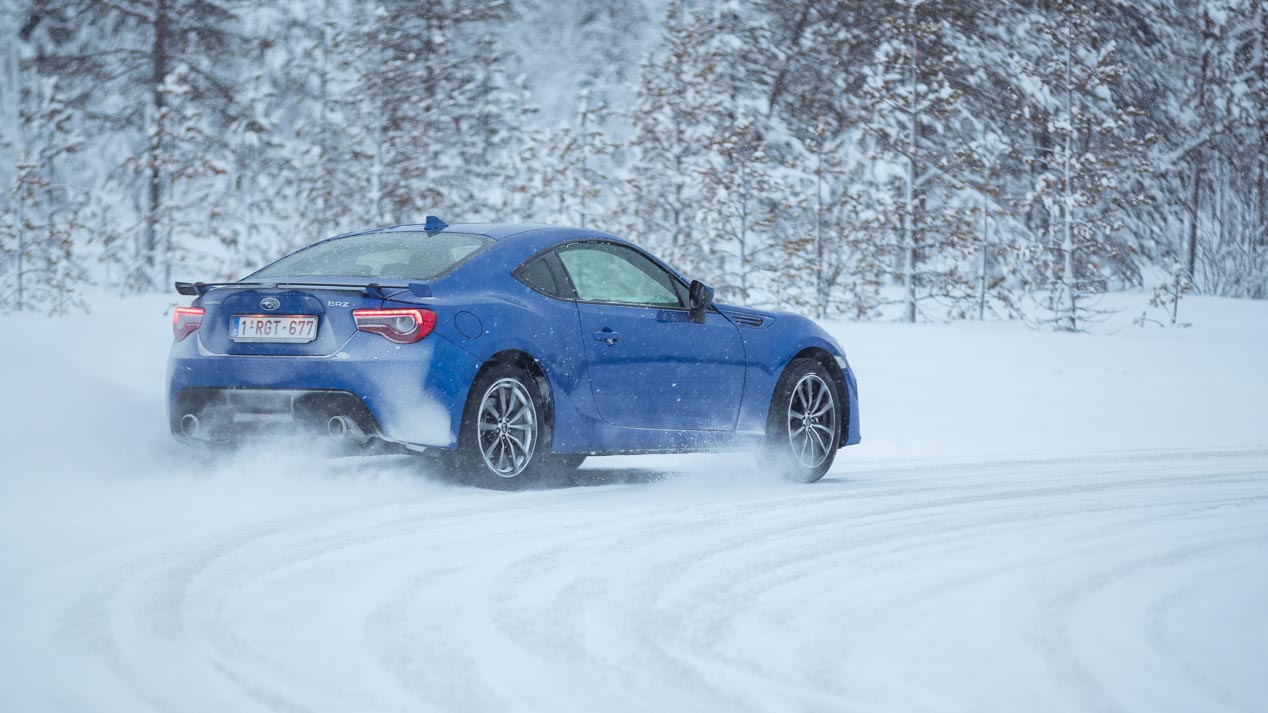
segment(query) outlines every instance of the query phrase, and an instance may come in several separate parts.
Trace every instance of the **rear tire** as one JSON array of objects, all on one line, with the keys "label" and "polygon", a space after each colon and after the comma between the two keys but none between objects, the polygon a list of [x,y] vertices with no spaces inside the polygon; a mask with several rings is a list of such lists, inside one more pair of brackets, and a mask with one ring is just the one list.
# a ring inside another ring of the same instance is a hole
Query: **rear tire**
[{"label": "rear tire", "polygon": [[798,358],[789,363],[776,385],[768,415],[766,443],[758,455],[760,464],[795,482],[811,483],[820,479],[830,469],[840,442],[842,414],[841,398],[831,374],[817,361],[807,358]]},{"label": "rear tire", "polygon": [[550,471],[549,440],[550,427],[546,419],[543,400],[533,379],[518,368],[508,364],[499,364],[485,371],[473,385],[464,409],[457,449],[450,457],[452,470],[462,481],[478,486],[499,489],[519,489],[540,483]]}]

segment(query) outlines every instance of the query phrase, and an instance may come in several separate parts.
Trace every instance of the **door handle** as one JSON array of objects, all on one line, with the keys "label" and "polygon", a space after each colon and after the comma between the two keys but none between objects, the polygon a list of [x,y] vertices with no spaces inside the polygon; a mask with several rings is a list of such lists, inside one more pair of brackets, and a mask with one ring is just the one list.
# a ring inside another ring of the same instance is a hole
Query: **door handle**
[{"label": "door handle", "polygon": [[597,341],[601,341],[610,346],[614,345],[618,341],[620,340],[622,335],[618,332],[612,331],[608,329],[593,332],[593,338]]}]

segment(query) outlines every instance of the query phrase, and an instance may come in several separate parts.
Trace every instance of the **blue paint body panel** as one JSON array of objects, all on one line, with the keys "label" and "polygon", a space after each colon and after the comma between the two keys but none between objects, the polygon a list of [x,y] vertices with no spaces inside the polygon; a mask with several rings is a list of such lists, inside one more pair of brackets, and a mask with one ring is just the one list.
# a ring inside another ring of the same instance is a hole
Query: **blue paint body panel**
[{"label": "blue paint body panel", "polygon": [[[574,241],[599,240],[637,247],[620,238],[596,231],[557,226],[451,225],[441,230],[484,235],[493,240],[487,248],[439,277],[411,290],[396,280],[381,280],[399,287],[366,294],[364,277],[321,278],[320,282],[353,288],[270,286],[288,281],[271,276],[262,286],[209,288],[192,303],[206,310],[200,329],[172,346],[168,372],[170,417],[174,433],[178,431],[183,396],[199,389],[329,391],[351,394],[365,404],[381,438],[414,447],[455,448],[464,405],[480,367],[513,351],[528,356],[541,368],[553,409],[552,449],[557,452],[602,454],[709,450],[762,444],[773,390],[788,361],[810,350],[829,363],[848,407],[842,446],[860,442],[857,384],[840,345],[814,322],[796,315],[717,305],[700,325],[683,309],[597,304],[544,295],[518,280],[511,272],[528,260]],[[272,313],[314,315],[320,319],[316,339],[302,344],[244,343],[230,340],[228,322],[234,314],[257,314],[266,297],[281,303]],[[352,309],[421,307],[436,312],[435,331],[417,343],[396,344],[378,335],[355,330]],[[331,238],[336,241],[364,234],[403,232],[402,239],[417,240],[421,226],[409,224]],[[649,255],[684,283],[683,276]]]}]

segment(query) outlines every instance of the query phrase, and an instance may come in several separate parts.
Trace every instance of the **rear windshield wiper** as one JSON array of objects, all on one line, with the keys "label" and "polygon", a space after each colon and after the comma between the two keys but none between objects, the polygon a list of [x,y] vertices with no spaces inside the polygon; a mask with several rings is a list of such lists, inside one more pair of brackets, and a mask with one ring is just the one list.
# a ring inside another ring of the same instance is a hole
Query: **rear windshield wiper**
[{"label": "rear windshield wiper", "polygon": [[[299,281],[277,282],[175,282],[175,289],[180,295],[199,296],[214,288],[245,289],[317,288],[360,292],[369,298],[387,299],[390,295],[413,290],[414,284],[398,285],[384,285],[376,283],[361,285]],[[419,294],[415,289],[414,294]]]}]

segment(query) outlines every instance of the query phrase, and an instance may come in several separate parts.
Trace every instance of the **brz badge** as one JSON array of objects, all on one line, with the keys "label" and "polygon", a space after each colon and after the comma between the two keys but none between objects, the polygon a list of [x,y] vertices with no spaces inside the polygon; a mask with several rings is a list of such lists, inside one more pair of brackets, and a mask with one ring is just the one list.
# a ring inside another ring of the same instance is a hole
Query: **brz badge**
[{"label": "brz badge", "polygon": [[340,301],[328,301],[328,307],[343,307],[345,308],[350,307],[350,302]]},{"label": "brz badge", "polygon": [[268,297],[261,300],[260,305],[261,309],[268,311],[272,311],[278,309],[280,306],[280,302],[277,298]]}]

